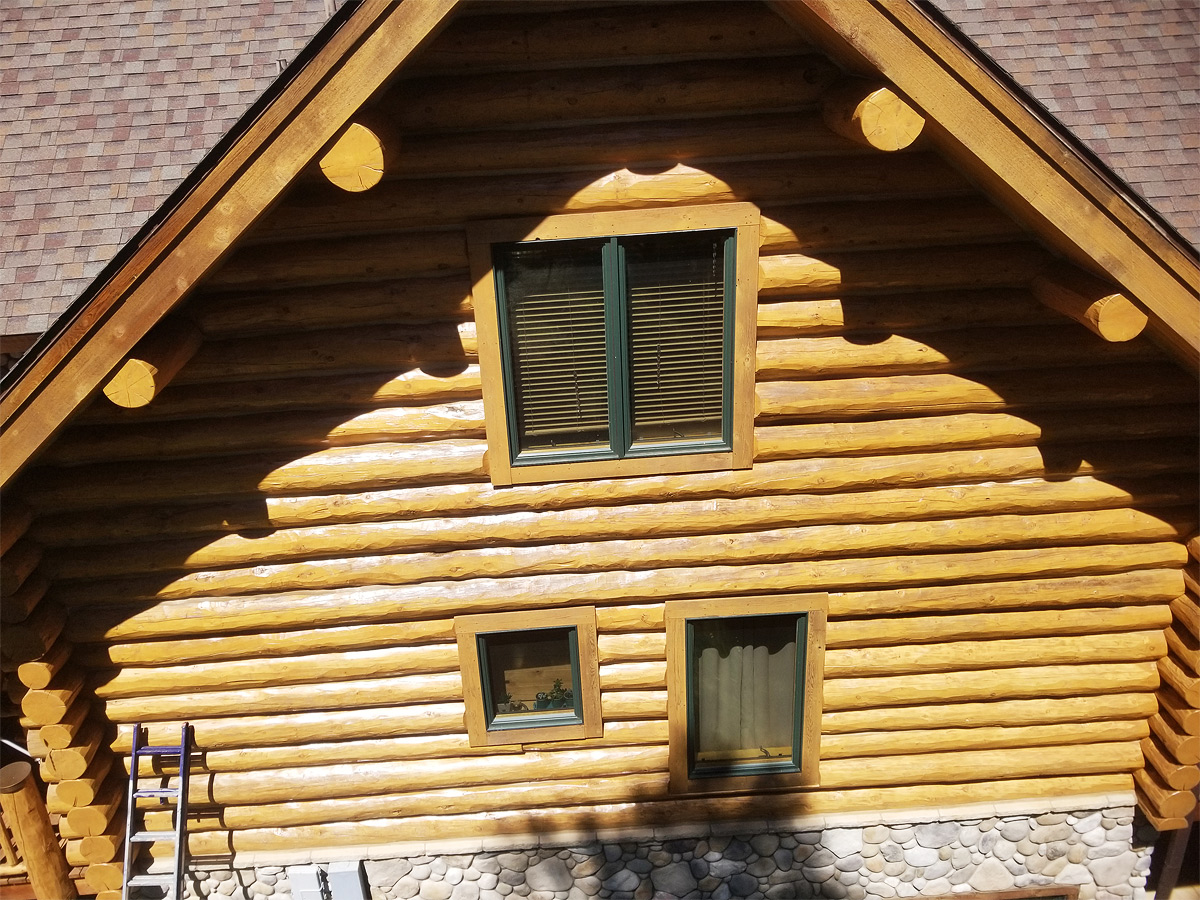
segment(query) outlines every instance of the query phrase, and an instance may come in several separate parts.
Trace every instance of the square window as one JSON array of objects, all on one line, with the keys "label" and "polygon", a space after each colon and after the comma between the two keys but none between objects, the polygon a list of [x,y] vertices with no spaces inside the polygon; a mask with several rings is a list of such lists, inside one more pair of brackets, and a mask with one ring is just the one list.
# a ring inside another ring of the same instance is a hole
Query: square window
[{"label": "square window", "polygon": [[455,622],[466,707],[466,722],[472,747],[596,737],[602,735],[594,608],[457,617]]},{"label": "square window", "polygon": [[757,209],[748,203],[718,206],[557,216],[535,221],[484,223],[470,228],[469,239],[492,480],[497,484],[749,467],[753,450],[753,366],[757,288]]},{"label": "square window", "polygon": [[816,784],[817,776],[824,640],[827,603],[824,595],[790,595],[673,602],[667,604],[671,789],[677,792],[698,792],[778,785]]}]

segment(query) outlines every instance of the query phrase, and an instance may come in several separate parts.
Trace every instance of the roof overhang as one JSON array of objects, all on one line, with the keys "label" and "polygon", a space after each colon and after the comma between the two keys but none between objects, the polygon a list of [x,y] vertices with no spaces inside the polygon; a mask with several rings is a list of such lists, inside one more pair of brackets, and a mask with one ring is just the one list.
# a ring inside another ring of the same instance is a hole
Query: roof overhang
[{"label": "roof overhang", "polygon": [[[101,284],[91,286],[87,299],[7,386],[0,403],[0,483],[7,484],[100,386],[150,328],[184,298],[355,113],[448,18],[460,0],[365,0],[280,92],[205,171],[192,189]],[[1148,311],[1153,336],[1193,372],[1200,368],[1200,265],[1138,209],[1134,202],[1040,119],[1027,101],[1005,86],[912,0],[777,0],[773,7],[848,70],[888,79],[924,113],[936,146],[1014,216],[1064,256],[1116,283]]]}]

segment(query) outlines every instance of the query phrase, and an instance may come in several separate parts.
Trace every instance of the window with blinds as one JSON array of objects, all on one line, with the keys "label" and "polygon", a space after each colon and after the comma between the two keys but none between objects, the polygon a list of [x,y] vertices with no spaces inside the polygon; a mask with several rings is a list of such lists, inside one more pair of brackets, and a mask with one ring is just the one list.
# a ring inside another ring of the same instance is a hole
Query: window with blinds
[{"label": "window with blinds", "polygon": [[735,229],[721,229],[589,239],[537,241],[502,245],[493,248],[511,458],[514,466],[592,459],[613,459],[729,450],[730,442],[731,349],[734,320]]}]

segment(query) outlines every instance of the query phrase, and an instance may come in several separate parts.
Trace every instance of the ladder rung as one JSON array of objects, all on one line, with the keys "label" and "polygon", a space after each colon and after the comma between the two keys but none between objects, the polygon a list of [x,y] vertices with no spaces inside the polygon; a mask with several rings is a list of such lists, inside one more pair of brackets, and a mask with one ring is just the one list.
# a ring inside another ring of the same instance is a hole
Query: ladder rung
[{"label": "ladder rung", "polygon": [[178,746],[144,746],[137,749],[138,755],[180,755],[182,752],[182,747]]},{"label": "ladder rung", "polygon": [[144,832],[136,832],[130,835],[130,841],[138,842],[174,841],[177,834],[173,831],[146,831]]},{"label": "ladder rung", "polygon": [[175,876],[170,873],[165,874],[151,875],[135,875],[128,879],[128,884],[132,887],[155,886],[170,886],[174,884]]},{"label": "ladder rung", "polygon": [[179,796],[179,789],[171,788],[160,788],[158,789],[138,789],[134,791],[134,798],[152,797],[165,798]]}]

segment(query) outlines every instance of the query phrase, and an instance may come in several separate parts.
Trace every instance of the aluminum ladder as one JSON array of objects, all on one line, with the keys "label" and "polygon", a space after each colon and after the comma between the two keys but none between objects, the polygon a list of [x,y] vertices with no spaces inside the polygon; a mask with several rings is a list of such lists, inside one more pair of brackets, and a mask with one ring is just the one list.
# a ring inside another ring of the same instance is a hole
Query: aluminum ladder
[{"label": "aluminum ladder", "polygon": [[[127,801],[126,838],[124,856],[124,877],[122,900],[134,900],[142,896],[139,889],[145,887],[159,887],[164,892],[154,895],[169,900],[183,900],[183,878],[187,856],[186,827],[189,768],[192,732],[189,723],[182,723],[179,745],[155,746],[145,744],[145,726],[139,723],[134,728]],[[132,874],[137,852],[143,844],[171,840],[175,846],[173,868],[170,873],[150,874]],[[175,758],[178,766],[178,787],[139,788],[139,761],[147,758],[152,759],[156,773],[161,771],[161,760]],[[175,817],[173,831],[148,831],[139,825],[145,811],[137,806],[141,799],[158,799],[160,807],[173,808]]]}]

